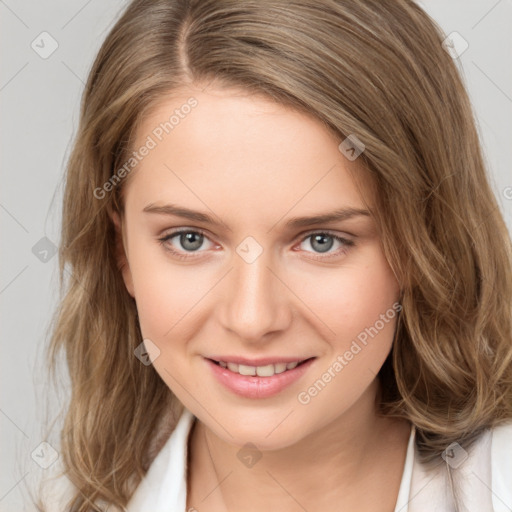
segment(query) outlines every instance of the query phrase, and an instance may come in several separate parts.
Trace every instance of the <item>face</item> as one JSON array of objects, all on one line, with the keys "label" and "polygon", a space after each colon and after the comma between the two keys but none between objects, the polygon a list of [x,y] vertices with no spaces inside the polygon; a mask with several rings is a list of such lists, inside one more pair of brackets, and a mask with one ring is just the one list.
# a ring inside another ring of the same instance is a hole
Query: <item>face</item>
[{"label": "face", "polygon": [[[139,128],[135,147],[152,146],[124,185],[124,215],[114,219],[122,233],[125,256],[123,276],[127,289],[136,301],[142,333],[157,372],[182,403],[220,438],[235,444],[255,443],[260,449],[275,449],[293,444],[344,417],[376,383],[376,376],[392,346],[400,288],[383,254],[375,224],[367,209],[372,207],[359,179],[361,171],[337,149],[340,142],[318,120],[265,99],[233,89],[215,90],[184,89],[163,101]],[[160,128],[176,108],[183,114],[167,133]],[[195,99],[194,108],[181,108],[192,95]],[[329,216],[339,213],[334,219],[306,220],[318,216]],[[141,364],[141,371],[151,370]]]}]

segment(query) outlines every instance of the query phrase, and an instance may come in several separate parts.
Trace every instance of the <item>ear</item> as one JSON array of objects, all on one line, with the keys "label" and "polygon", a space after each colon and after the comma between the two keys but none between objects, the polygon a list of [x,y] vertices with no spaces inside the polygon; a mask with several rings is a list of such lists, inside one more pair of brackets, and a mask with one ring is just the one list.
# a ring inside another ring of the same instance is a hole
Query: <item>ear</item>
[{"label": "ear", "polygon": [[123,230],[123,224],[118,212],[112,212],[110,215],[115,228],[115,248],[117,265],[121,272],[126,287],[129,294],[135,299],[134,287],[131,270],[129,264],[124,243],[125,239],[125,234]]}]

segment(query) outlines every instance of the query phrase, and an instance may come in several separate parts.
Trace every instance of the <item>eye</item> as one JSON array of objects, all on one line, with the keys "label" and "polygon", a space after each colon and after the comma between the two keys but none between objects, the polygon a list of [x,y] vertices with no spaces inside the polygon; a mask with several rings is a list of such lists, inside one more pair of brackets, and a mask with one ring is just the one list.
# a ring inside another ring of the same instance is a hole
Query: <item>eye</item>
[{"label": "eye", "polygon": [[[185,259],[190,257],[194,257],[193,255],[189,255],[186,253],[203,252],[198,250],[204,245],[205,240],[209,240],[204,232],[199,230],[187,229],[179,229],[181,230],[176,230],[158,239],[161,245],[179,258]],[[172,243],[173,239],[176,239],[174,243]]]},{"label": "eye", "polygon": [[[327,257],[336,256],[340,256],[346,253],[350,247],[356,245],[353,241],[326,231],[316,231],[318,232],[309,233],[302,239],[301,244],[307,243],[313,250],[314,254],[320,255],[320,258],[323,258],[322,254],[327,254]],[[337,243],[339,247],[336,251],[329,252]]]},{"label": "eye", "polygon": [[[209,239],[204,231],[196,229],[191,229],[183,228],[169,233],[158,239],[161,245],[179,259],[186,259],[195,257],[194,253],[200,253],[205,241],[208,241],[211,245],[205,249],[211,248],[213,244]],[[314,259],[324,259],[332,257],[338,257],[347,253],[349,248],[355,245],[353,241],[332,233],[325,231],[310,232],[302,238],[300,246],[306,242],[314,251],[305,250],[316,255]],[[339,250],[330,251],[337,244]]]}]

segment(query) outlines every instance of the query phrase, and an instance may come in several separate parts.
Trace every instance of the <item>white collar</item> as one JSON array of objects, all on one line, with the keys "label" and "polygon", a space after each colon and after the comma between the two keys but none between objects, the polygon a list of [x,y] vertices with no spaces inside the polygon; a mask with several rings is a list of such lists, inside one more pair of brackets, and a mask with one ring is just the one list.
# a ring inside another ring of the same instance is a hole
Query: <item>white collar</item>
[{"label": "white collar", "polygon": [[[470,503],[473,510],[481,512],[510,512],[512,508],[512,421],[503,426],[491,430],[486,430],[472,448],[463,464],[452,471],[456,485],[460,488],[465,503]],[[140,483],[127,506],[127,512],[185,512],[186,508],[188,437],[195,418],[185,407],[175,429],[152,463],[145,477]],[[412,425],[406,455],[405,463],[394,512],[454,512],[449,495],[449,481],[446,476],[446,465],[443,463],[430,473],[419,463],[415,439],[415,429]]]},{"label": "white collar", "polygon": [[127,506],[127,512],[170,512],[186,511],[186,489],[188,436],[195,416],[185,407],[176,426],[169,438],[152,463],[145,477],[140,483]]}]

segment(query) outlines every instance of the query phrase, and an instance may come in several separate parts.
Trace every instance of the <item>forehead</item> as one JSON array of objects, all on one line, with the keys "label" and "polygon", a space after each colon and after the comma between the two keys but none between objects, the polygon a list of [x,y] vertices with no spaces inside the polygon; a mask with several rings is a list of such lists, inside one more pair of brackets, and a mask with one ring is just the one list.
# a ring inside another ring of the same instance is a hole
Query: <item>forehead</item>
[{"label": "forehead", "polygon": [[272,214],[298,208],[294,213],[318,212],[319,205],[324,209],[345,206],[358,207],[362,205],[361,191],[369,200],[360,165],[344,157],[337,147],[343,139],[338,138],[319,120],[312,116],[279,104],[267,98],[236,89],[211,89],[207,91],[191,88],[172,92],[172,96],[164,97],[141,122],[137,130],[133,148],[136,152],[145,146],[151,147],[137,164],[125,190],[126,205],[131,200],[140,210],[150,202],[164,201],[181,203],[186,200],[190,207],[204,207],[208,201],[221,210],[228,200],[232,209],[237,208],[244,212],[252,211],[255,215],[271,209]]}]

